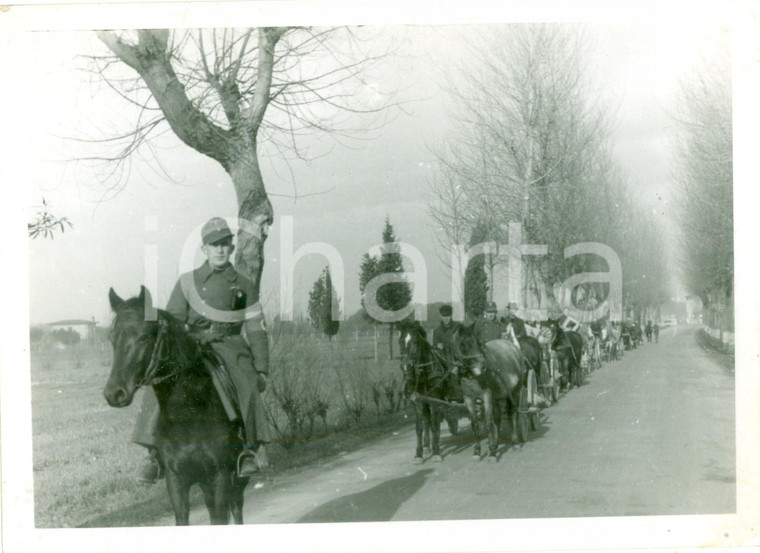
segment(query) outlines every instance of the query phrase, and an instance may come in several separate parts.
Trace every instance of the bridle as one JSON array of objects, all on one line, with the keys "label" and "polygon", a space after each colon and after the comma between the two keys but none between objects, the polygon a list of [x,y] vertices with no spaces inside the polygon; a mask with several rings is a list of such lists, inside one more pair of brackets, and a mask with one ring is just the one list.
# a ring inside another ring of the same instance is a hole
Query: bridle
[{"label": "bridle", "polygon": [[454,358],[453,362],[456,367],[461,367],[471,373],[472,373],[471,363],[466,362],[483,357],[482,352],[467,355],[463,355],[456,340],[456,338],[459,333],[461,327],[457,327],[453,333],[451,343],[452,353]]},{"label": "bridle", "polygon": [[137,385],[137,389],[144,386],[155,386],[179,374],[179,370],[173,371],[166,375],[158,376],[157,374],[162,365],[166,364],[165,352],[166,348],[166,338],[168,326],[168,322],[163,319],[159,319],[158,324],[158,329],[150,360],[143,376]]},{"label": "bridle", "polygon": [[[421,376],[431,370],[423,370],[429,367],[433,367],[437,362],[447,366],[442,355],[435,348],[429,347],[431,356],[430,361],[424,362],[419,362],[422,355],[422,349],[419,344],[415,344],[416,351],[417,355],[415,360],[411,360],[408,352],[404,351],[401,361],[402,371],[408,379],[410,371],[413,375],[415,388],[419,386]],[[451,368],[447,368],[439,382],[430,390],[437,390],[446,380],[452,372]],[[411,333],[406,333],[409,340],[414,339]]]}]

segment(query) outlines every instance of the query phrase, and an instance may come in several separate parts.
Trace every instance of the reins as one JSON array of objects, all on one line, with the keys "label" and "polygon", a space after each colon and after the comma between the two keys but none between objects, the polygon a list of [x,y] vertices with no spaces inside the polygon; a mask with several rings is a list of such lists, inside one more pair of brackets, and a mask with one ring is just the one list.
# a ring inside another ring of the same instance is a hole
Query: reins
[{"label": "reins", "polygon": [[[434,348],[427,344],[431,356],[431,360],[422,364],[419,359],[423,353],[419,343],[416,345],[417,349],[417,359],[404,363],[410,357],[408,353],[404,353],[405,359],[401,361],[406,365],[410,365],[414,370],[414,380],[415,388],[419,387],[421,375],[426,371],[415,370],[421,368],[434,366],[437,361],[445,367],[447,367],[447,364],[440,353]],[[443,384],[452,372],[451,368],[447,368],[444,372],[438,383],[428,391],[435,391]],[[416,337],[418,343],[421,339],[420,337]]]},{"label": "reins", "polygon": [[162,319],[158,323],[158,330],[150,361],[145,373],[137,386],[137,388],[148,385],[155,386],[179,374],[179,371],[174,371],[162,376],[157,376],[159,369],[165,361],[164,357],[166,328],[168,327],[168,323]]}]

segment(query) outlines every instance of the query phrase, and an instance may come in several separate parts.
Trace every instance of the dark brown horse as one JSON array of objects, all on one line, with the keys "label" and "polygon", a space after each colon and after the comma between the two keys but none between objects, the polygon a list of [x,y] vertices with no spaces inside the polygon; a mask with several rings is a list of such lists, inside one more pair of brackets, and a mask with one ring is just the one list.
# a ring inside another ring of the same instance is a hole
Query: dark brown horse
[{"label": "dark brown horse", "polygon": [[430,445],[432,454],[431,458],[432,462],[441,462],[440,447],[440,425],[445,408],[438,404],[420,400],[415,397],[420,395],[439,400],[443,402],[449,388],[448,380],[451,375],[441,354],[427,342],[425,329],[416,321],[403,321],[398,324],[400,332],[399,343],[402,354],[401,366],[404,376],[404,395],[412,398],[415,412],[417,443],[413,462],[420,465],[423,461],[423,445]]},{"label": "dark brown horse", "polygon": [[152,311],[150,296],[142,286],[139,297],[124,301],[111,289],[109,293],[110,304],[115,314],[110,336],[114,354],[112,370],[103,393],[110,406],[120,408],[130,405],[137,389],[143,386],[153,386],[160,408],[156,442],[159,457],[166,471],[166,481],[177,525],[189,525],[189,490],[195,483],[201,487],[212,524],[228,524],[230,512],[236,524],[242,524],[243,492],[249,478],[236,477],[236,460],[243,446],[239,433],[239,426],[230,422],[212,380],[206,363],[216,362],[208,347],[202,348],[185,330],[183,326],[166,312],[157,309],[157,320],[146,320],[146,314]]},{"label": "dark brown horse", "polygon": [[550,321],[551,337],[551,349],[555,351],[560,369],[567,377],[568,388],[575,386],[580,387],[583,379],[583,372],[581,369],[581,361],[585,345],[585,340],[577,331],[565,331],[560,325],[558,321]]},{"label": "dark brown horse", "polygon": [[[472,325],[460,325],[456,328],[453,338],[453,354],[460,379],[460,384],[464,398],[474,429],[476,442],[472,457],[478,461],[481,457],[480,442],[484,434],[482,424],[486,425],[489,442],[488,461],[495,462],[498,444],[502,402],[512,425],[512,443],[518,442],[518,406],[520,402],[520,394],[525,381],[525,366],[522,354],[517,346],[506,340],[493,340],[481,345],[474,334]],[[527,436],[527,423],[520,423],[522,438]]]}]

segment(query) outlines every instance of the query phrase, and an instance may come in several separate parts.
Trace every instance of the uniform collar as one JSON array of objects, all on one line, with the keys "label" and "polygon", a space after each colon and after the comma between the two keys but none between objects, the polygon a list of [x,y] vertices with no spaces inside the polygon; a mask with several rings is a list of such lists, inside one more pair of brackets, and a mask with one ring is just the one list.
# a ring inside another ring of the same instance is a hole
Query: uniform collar
[{"label": "uniform collar", "polygon": [[207,260],[195,271],[201,282],[207,281],[212,275],[222,275],[232,282],[236,280],[237,276],[234,266],[230,263],[224,269],[212,269]]}]

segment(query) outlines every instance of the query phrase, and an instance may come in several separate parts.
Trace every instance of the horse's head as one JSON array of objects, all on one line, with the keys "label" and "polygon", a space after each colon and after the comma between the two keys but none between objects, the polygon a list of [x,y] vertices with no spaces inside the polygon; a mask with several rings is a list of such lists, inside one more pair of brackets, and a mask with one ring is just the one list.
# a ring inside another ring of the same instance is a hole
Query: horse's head
[{"label": "horse's head", "polygon": [[421,363],[426,351],[429,352],[430,347],[427,342],[425,330],[418,321],[403,321],[397,324],[400,332],[399,339],[399,345],[401,353],[401,368],[404,375],[405,385],[408,389],[411,386],[415,379],[417,365]]},{"label": "horse's head", "polygon": [[474,323],[466,325],[458,323],[453,333],[452,343],[455,362],[459,364],[468,372],[477,377],[481,375],[485,366],[485,357],[482,351],[481,346],[474,330]]},{"label": "horse's head", "polygon": [[403,320],[395,324],[399,332],[398,343],[400,351],[402,355],[402,361],[408,354],[408,349],[410,344],[413,331],[413,326],[414,322],[405,320]]},{"label": "horse's head", "polygon": [[113,362],[111,372],[103,393],[109,405],[113,407],[124,407],[130,405],[136,391],[144,382],[146,372],[151,364],[156,344],[159,325],[154,321],[146,321],[146,310],[152,309],[150,293],[143,286],[138,297],[127,300],[121,299],[111,287],[109,291],[109,299],[111,307],[115,314],[110,335],[113,351]]},{"label": "horse's head", "polygon": [[549,331],[548,336],[550,348],[554,349],[562,345],[565,337],[565,333],[563,329],[560,324],[559,319],[551,320],[548,321],[549,325],[548,327]]}]

